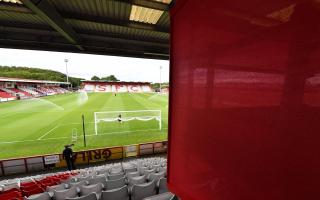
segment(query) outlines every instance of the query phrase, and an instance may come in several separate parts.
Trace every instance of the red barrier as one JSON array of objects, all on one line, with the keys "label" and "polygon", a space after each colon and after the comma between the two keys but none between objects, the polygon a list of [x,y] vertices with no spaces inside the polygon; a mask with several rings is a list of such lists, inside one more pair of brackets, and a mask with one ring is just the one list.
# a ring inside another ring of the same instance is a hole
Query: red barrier
[{"label": "red barrier", "polygon": [[[113,160],[122,159],[127,157],[145,155],[149,154],[153,154],[166,153],[167,149],[167,141],[160,141],[158,142],[142,144],[134,144],[124,147],[120,146],[116,147],[112,147],[93,149],[75,152],[76,161],[75,159],[76,165],[96,163],[97,162],[103,162]],[[17,158],[12,159],[0,160],[0,169],[2,172],[1,176],[13,174],[19,174],[37,171],[43,171],[50,168],[55,167],[66,167],[66,163],[63,159],[61,154],[48,155],[41,155],[29,157]],[[54,156],[57,155],[58,162],[49,165],[45,163],[45,158],[48,157]],[[128,153],[125,149],[131,150]],[[148,148],[145,148],[147,144]],[[129,148],[133,146],[135,148]],[[38,162],[34,161],[38,159]],[[37,165],[39,167],[33,167]]]}]

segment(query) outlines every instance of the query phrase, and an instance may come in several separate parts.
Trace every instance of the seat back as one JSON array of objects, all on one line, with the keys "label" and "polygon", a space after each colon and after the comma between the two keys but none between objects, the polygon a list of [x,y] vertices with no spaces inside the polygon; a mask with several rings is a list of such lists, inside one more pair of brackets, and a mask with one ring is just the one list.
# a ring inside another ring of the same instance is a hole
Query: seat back
[{"label": "seat back", "polygon": [[145,197],[149,197],[155,195],[156,195],[156,185],[154,181],[150,182],[145,184],[133,185],[132,192],[132,200],[141,200],[145,198]]},{"label": "seat back", "polygon": [[53,199],[56,200],[65,200],[67,198],[74,198],[78,196],[78,193],[76,187],[72,187],[72,188],[64,190],[62,190],[58,191],[54,190]]},{"label": "seat back", "polygon": [[112,175],[108,175],[108,178],[106,179],[111,180],[116,180],[121,178],[125,175],[124,172],[123,172],[116,174]]},{"label": "seat back", "polygon": [[117,167],[113,167],[109,169],[109,174],[112,175],[123,173],[123,169],[122,166],[115,166]]},{"label": "seat back", "polygon": [[125,169],[126,174],[127,173],[136,172],[137,170],[137,168],[135,167],[131,168],[129,168]]},{"label": "seat back", "polygon": [[155,170],[157,169],[153,168],[149,170],[145,170],[144,172],[144,176],[145,174],[147,178],[149,174],[154,173],[157,171]]},{"label": "seat back", "polygon": [[165,192],[167,193],[164,193],[148,197],[147,197],[142,200],[173,200],[171,199],[175,196],[171,193],[169,192]]},{"label": "seat back", "polygon": [[131,177],[135,177],[140,176],[140,172],[138,171],[134,172],[131,172],[127,173],[127,178],[130,179]]},{"label": "seat back", "polygon": [[149,174],[148,179],[148,181],[155,181],[157,183],[160,178],[164,178],[165,176],[165,172],[163,171],[164,172],[154,173]]},{"label": "seat back", "polygon": [[89,176],[85,176],[87,177],[78,177],[76,180],[76,182],[87,181],[92,178]]},{"label": "seat back", "polygon": [[105,188],[106,190],[110,190],[119,188],[123,187],[126,183],[125,178],[123,177],[117,180],[114,180],[106,181],[106,184]]},{"label": "seat back", "polygon": [[81,196],[84,196],[89,194],[92,193],[100,194],[101,193],[103,188],[103,184],[101,183],[97,183],[97,184],[85,186],[86,185],[81,186],[80,191]]},{"label": "seat back", "polygon": [[55,189],[56,191],[68,189],[68,185],[63,183],[63,184],[56,185],[52,186],[48,186],[46,189],[47,192],[53,192]]},{"label": "seat back", "polygon": [[85,181],[82,181],[78,182],[70,183],[70,186],[73,187],[78,187],[79,188],[84,185],[87,185],[87,182]]},{"label": "seat back", "polygon": [[45,192],[43,193],[32,195],[28,197],[24,197],[25,200],[51,200],[51,198],[48,192]]},{"label": "seat back", "polygon": [[91,193],[85,196],[72,198],[66,198],[66,200],[98,200],[97,195],[95,193]]},{"label": "seat back", "polygon": [[88,181],[89,185],[93,185],[98,183],[102,183],[104,188],[105,186],[106,188],[106,176],[102,175],[98,176],[97,176],[89,180]]},{"label": "seat back", "polygon": [[143,175],[144,175],[146,170],[148,170],[148,167],[143,167],[145,166],[139,168],[139,170],[140,174]]},{"label": "seat back", "polygon": [[142,184],[146,182],[146,177],[144,174],[143,176],[133,177],[129,179],[129,186],[135,185],[138,184]]},{"label": "seat back", "polygon": [[115,189],[104,191],[102,191],[101,200],[129,200],[129,195],[128,188],[126,185],[120,188],[116,189]]}]

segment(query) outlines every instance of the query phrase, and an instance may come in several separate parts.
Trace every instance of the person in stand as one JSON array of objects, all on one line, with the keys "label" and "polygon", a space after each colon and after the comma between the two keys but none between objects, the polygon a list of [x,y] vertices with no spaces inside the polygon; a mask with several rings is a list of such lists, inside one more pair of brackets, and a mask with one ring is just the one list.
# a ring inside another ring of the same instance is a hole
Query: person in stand
[{"label": "person in stand", "polygon": [[65,145],[65,149],[63,151],[63,159],[65,159],[67,164],[68,170],[70,171],[75,169],[74,163],[74,159],[73,152],[71,148],[71,145]]}]

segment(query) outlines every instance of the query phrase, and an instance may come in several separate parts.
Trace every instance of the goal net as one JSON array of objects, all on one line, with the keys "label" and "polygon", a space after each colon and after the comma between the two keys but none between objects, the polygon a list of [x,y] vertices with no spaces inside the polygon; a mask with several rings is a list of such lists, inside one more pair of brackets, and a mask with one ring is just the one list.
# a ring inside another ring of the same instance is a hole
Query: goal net
[{"label": "goal net", "polygon": [[152,129],[157,129],[161,130],[161,110],[137,110],[133,111],[113,111],[95,112],[94,115],[95,134],[104,133],[110,133],[119,131],[126,132],[143,130]]}]

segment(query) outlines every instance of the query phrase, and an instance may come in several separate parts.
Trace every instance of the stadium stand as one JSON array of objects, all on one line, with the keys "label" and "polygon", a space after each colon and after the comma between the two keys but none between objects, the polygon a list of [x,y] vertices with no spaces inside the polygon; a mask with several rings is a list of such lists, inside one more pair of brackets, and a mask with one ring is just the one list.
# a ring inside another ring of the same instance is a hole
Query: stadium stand
[{"label": "stadium stand", "polygon": [[34,97],[38,97],[50,95],[61,94],[67,93],[69,91],[59,86],[67,84],[64,82],[45,81],[41,80],[36,80],[22,79],[12,78],[0,77],[0,102],[11,101],[11,100],[31,98]]},{"label": "stadium stand", "polygon": [[23,87],[19,87],[19,89],[28,93],[35,97],[38,97],[43,95],[44,94],[37,91],[36,90],[36,89],[32,87],[22,86]]},{"label": "stadium stand", "polygon": [[29,93],[19,89],[15,88],[7,88],[7,90],[11,90],[14,94],[17,94],[21,97],[29,98],[33,96]]},{"label": "stadium stand", "polygon": [[0,89],[0,102],[4,101],[8,101],[16,99],[16,97],[9,93],[4,91],[5,90]]},{"label": "stadium stand", "polygon": [[34,200],[48,200],[52,199],[59,200],[77,199],[82,200],[108,200],[112,199],[123,200],[132,200],[153,199],[168,200],[172,198],[173,194],[168,192],[166,184],[166,173],[167,159],[163,157],[150,157],[148,158],[140,158],[118,163],[113,163],[76,170],[69,172],[62,172],[26,177],[20,179],[6,180],[0,182],[0,200],[11,200],[15,199]]},{"label": "stadium stand", "polygon": [[151,88],[150,83],[146,82],[117,82],[99,81],[82,81],[82,85],[84,90],[87,92],[133,92],[137,93],[148,92],[152,92]]}]

